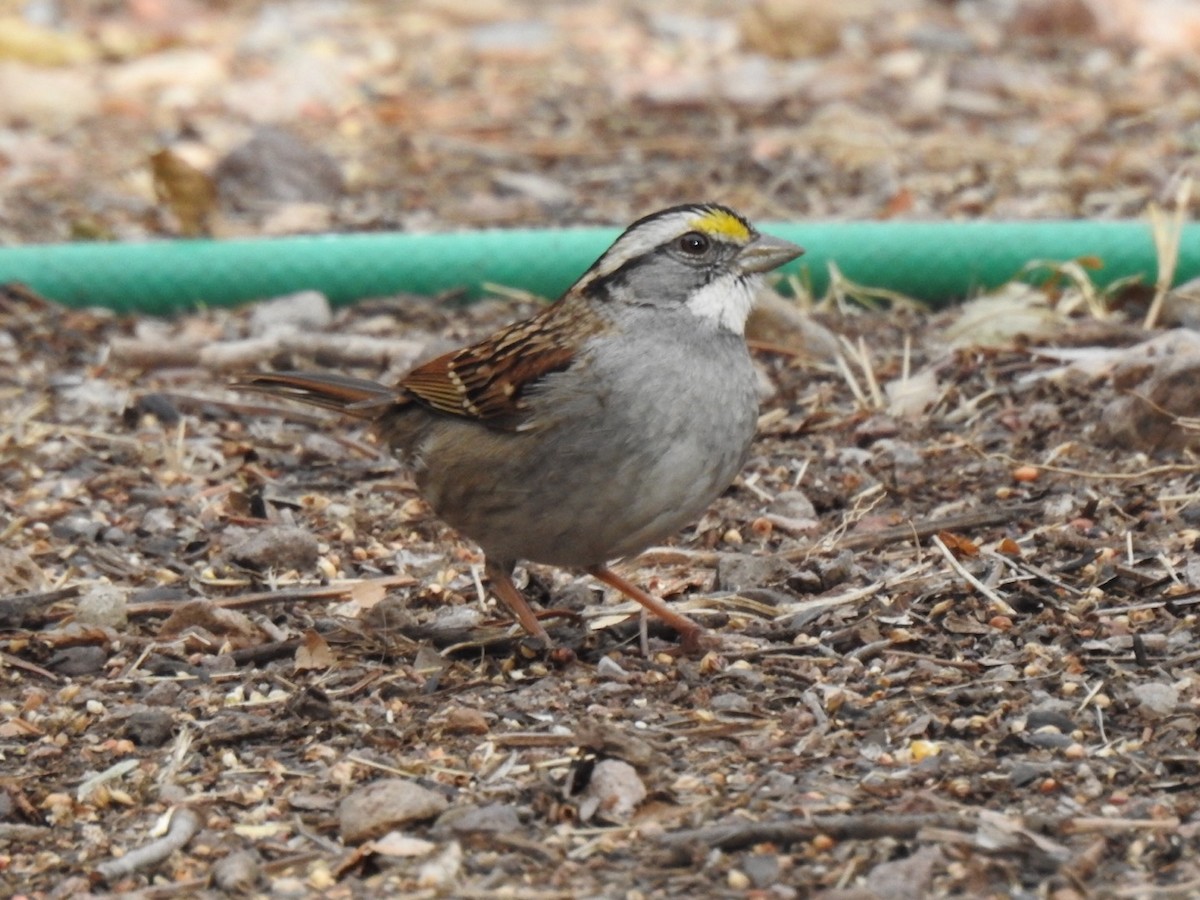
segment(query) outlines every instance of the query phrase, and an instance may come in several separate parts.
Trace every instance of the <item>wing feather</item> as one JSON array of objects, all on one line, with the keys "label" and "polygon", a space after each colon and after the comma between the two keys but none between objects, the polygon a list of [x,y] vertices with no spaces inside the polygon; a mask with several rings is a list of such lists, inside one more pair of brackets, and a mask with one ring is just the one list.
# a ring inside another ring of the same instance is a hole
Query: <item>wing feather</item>
[{"label": "wing feather", "polygon": [[444,355],[415,368],[400,381],[399,388],[421,404],[443,413],[473,419],[502,430],[517,430],[526,424],[527,408],[524,400],[527,390],[549,374],[567,369],[574,363],[576,350],[583,341],[607,327],[603,320],[586,304],[567,297],[531,318],[514,324],[473,345]]}]

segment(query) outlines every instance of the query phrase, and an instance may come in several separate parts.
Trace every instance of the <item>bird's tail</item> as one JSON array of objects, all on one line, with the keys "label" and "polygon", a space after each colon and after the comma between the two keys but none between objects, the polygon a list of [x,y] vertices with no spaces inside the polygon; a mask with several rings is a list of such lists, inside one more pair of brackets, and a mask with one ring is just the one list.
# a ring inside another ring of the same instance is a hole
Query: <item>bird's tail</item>
[{"label": "bird's tail", "polygon": [[279,396],[365,419],[375,419],[390,409],[407,404],[407,400],[394,389],[373,381],[338,374],[286,371],[251,375],[236,381],[233,386],[242,390],[258,392]]}]

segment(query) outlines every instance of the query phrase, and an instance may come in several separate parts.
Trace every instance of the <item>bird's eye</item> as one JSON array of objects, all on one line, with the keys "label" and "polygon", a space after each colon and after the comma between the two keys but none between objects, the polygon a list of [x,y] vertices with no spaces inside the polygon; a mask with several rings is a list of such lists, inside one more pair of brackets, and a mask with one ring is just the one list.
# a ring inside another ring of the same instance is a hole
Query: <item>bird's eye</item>
[{"label": "bird's eye", "polygon": [[681,251],[689,255],[696,256],[702,256],[709,250],[710,244],[709,238],[700,232],[692,231],[681,236],[677,241],[677,245]]}]

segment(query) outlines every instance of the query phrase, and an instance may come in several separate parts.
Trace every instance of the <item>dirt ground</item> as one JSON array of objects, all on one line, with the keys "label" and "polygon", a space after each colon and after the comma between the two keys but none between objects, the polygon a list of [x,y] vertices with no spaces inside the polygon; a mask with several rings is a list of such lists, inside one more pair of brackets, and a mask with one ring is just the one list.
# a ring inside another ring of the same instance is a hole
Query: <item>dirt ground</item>
[{"label": "dirt ground", "polygon": [[[1189,897],[1200,893],[1200,648],[1199,342],[1194,291],[1167,295],[1155,328],[1143,326],[1152,290],[1092,291],[1081,268],[1059,278],[939,312],[852,295],[768,297],[749,331],[762,379],[761,433],[744,473],[697,524],[619,569],[713,630],[721,646],[696,657],[583,575],[533,566],[518,573],[568,658],[534,653],[484,591],[478,550],[431,516],[406,474],[362,427],[228,388],[237,373],[276,367],[327,368],[382,379],[534,309],[517,291],[466,307],[455,298],[379,297],[336,311],[314,296],[152,319],[61,308],[13,285],[0,293],[0,894],[26,897],[135,896],[642,898]],[[1200,150],[1200,17],[1191,3],[1105,0],[946,2],[568,3],[549,11],[531,1],[283,4],[133,0],[126,3],[0,4],[0,242],[626,222],[661,205],[711,197],[759,219],[1134,217],[1185,196]]]}]

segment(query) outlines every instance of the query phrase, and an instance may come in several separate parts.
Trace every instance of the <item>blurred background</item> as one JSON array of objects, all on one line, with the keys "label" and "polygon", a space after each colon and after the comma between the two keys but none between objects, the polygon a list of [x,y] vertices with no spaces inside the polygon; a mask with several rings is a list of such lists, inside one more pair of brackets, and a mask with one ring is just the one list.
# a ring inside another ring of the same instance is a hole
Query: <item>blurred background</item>
[{"label": "blurred background", "polygon": [[592,0],[550,4],[526,0],[371,2],[274,2],[174,0],[0,0],[0,243],[129,239],[155,235],[231,235],[625,222],[660,205],[699,199],[723,200],[760,219],[1114,218],[1140,215],[1151,200],[1167,201],[1200,156],[1200,3],[1174,0],[761,0],[755,2]]}]

